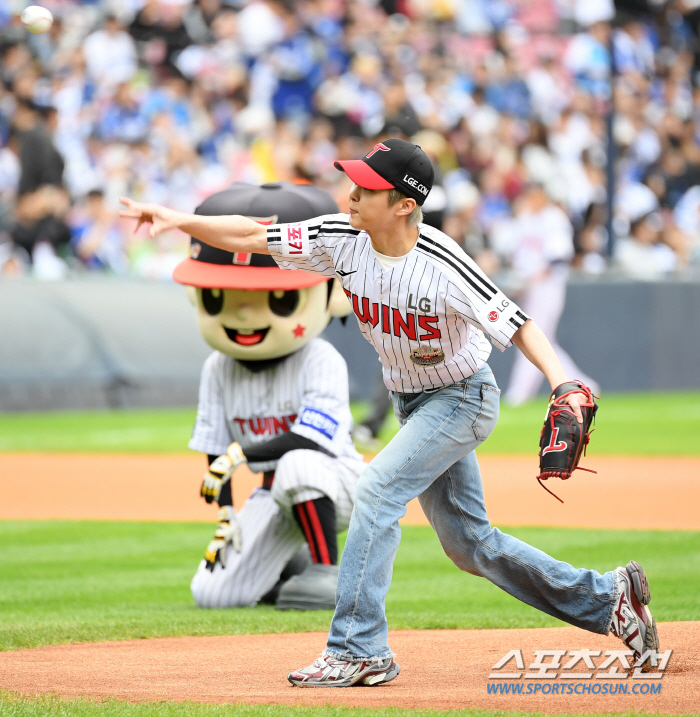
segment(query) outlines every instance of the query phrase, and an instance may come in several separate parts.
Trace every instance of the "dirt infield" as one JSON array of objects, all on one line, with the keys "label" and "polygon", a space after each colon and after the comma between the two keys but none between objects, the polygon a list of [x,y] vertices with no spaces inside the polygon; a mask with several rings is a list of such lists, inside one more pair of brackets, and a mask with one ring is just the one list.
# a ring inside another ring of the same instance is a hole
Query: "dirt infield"
[{"label": "dirt infield", "polygon": [[[497,525],[528,525],[615,528],[700,529],[700,481],[700,458],[646,458],[604,457],[588,458],[584,464],[599,471],[595,474],[581,472],[567,482],[551,481],[553,488],[566,502],[562,505],[540,488],[534,477],[537,465],[536,457],[506,457],[484,456],[480,458],[487,505],[492,522]],[[197,496],[205,463],[200,455],[172,455],[0,454],[0,519],[39,518],[154,520],[196,520],[215,521],[217,508],[206,504]],[[236,475],[234,490],[235,504],[240,507],[260,479],[243,468]],[[409,524],[425,523],[425,518],[414,500],[403,522]],[[31,476],[32,491],[27,490],[27,476]]]},{"label": "dirt infield", "polygon": [[[47,647],[0,654],[0,687],[28,695],[52,692],[62,697],[105,696],[131,701],[186,700],[197,702],[308,705],[328,704],[371,707],[438,708],[477,708],[550,712],[615,712],[635,709],[670,714],[697,712],[700,692],[695,674],[700,660],[700,623],[669,623],[660,625],[661,648],[674,650],[662,680],[614,679],[500,680],[500,684],[520,684],[538,693],[516,695],[488,694],[487,687],[492,666],[511,649],[521,649],[526,671],[537,649],[621,649],[617,638],[594,635],[577,629],[400,631],[392,632],[391,643],[403,672],[395,681],[382,687],[332,690],[293,689],[284,678],[289,669],[311,663],[325,643],[325,633],[216,637],[171,638]],[[552,686],[568,684],[579,689],[617,690],[617,694],[553,694]],[[653,683],[661,694],[632,694],[633,690],[649,689]],[[604,658],[597,657],[594,662],[599,666]],[[506,669],[515,670],[512,661]],[[628,694],[619,693],[624,685]]]},{"label": "dirt infield", "polygon": [[[57,646],[0,653],[0,687],[27,695],[54,693],[62,697],[91,696],[140,701],[163,700],[228,703],[315,705],[328,704],[372,707],[459,708],[467,707],[548,712],[615,712],[635,709],[668,714],[697,713],[700,696],[695,670],[700,661],[700,623],[669,623],[660,625],[661,648],[675,650],[663,680],[650,682],[628,678],[612,680],[538,680],[500,681],[504,684],[521,684],[526,691],[520,695],[488,693],[490,668],[510,649],[521,649],[527,671],[537,649],[621,649],[620,641],[575,629],[394,631],[391,640],[403,673],[395,682],[377,689],[295,690],[284,679],[288,670],[311,662],[325,644],[325,633],[171,638]],[[542,490],[534,480],[536,458],[486,456],[480,459],[487,503],[493,524],[617,528],[700,529],[698,458],[600,458],[586,462],[598,475],[584,474],[555,487],[566,502],[563,506]],[[198,500],[198,489],[204,467],[201,457],[181,455],[160,456],[0,454],[0,519],[39,518],[215,521],[216,509]],[[235,501],[240,506],[260,478],[246,472],[236,476]],[[415,500],[403,522],[424,524],[425,518]],[[616,694],[580,693],[584,689],[607,685],[615,686]],[[660,694],[634,694],[634,685],[661,686]],[[573,684],[573,694],[554,694],[550,687]],[[32,477],[32,492],[26,490],[26,476]]]}]

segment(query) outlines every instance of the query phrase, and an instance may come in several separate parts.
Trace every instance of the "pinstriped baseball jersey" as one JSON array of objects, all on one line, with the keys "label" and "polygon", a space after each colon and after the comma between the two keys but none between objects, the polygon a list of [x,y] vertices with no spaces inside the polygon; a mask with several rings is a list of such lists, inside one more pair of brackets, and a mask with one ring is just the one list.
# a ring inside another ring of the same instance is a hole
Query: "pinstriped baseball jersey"
[{"label": "pinstriped baseball jersey", "polygon": [[[273,369],[254,373],[234,359],[216,351],[207,358],[202,371],[197,418],[189,447],[202,453],[222,455],[232,441],[238,441],[245,453],[246,447],[267,441],[283,432],[291,430],[312,440],[336,457],[361,459],[351,441],[352,419],[350,411],[347,369],[344,359],[328,342],[316,337]],[[277,460],[250,464],[253,471],[274,470]]]},{"label": "pinstriped baseball jersey", "polygon": [[451,238],[434,228],[420,224],[417,244],[399,265],[384,272],[374,256],[369,235],[352,227],[345,214],[334,214],[295,224],[275,225],[267,228],[268,248],[273,257],[283,269],[301,269],[339,277],[365,338],[376,348],[382,365],[385,384],[390,390],[411,393],[440,388],[467,378],[484,366],[494,343],[501,351],[510,346],[513,334],[528,318],[517,305],[505,296]]}]

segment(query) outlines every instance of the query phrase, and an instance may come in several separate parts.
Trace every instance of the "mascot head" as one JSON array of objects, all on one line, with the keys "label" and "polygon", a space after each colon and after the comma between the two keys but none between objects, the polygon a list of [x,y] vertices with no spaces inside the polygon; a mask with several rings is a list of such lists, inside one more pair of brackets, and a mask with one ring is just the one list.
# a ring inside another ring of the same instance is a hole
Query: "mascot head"
[{"label": "mascot head", "polygon": [[[182,261],[174,271],[174,280],[187,286],[189,295],[196,307],[200,333],[211,347],[234,358],[248,362],[262,362],[283,357],[295,352],[323,331],[333,316],[344,317],[351,311],[350,306],[337,280],[308,272],[280,269],[270,255],[232,253],[215,248],[193,238],[190,247],[190,257]],[[234,214],[246,216],[262,224],[297,222],[340,211],[328,192],[313,186],[279,182],[260,186],[238,183],[208,198],[197,208],[195,213],[209,216]]]}]

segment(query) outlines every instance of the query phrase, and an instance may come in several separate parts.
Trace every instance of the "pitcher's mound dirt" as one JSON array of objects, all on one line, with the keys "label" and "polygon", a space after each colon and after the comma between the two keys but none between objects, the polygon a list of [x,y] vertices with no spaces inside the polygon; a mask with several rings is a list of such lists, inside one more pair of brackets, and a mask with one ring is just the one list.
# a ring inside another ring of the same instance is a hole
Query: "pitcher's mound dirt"
[{"label": "pitcher's mound dirt", "polygon": [[[539,487],[534,477],[537,472],[537,456],[480,456],[480,462],[489,517],[495,525],[529,525],[602,528],[671,529],[700,530],[700,485],[697,480],[700,464],[698,457],[588,457],[584,465],[599,472],[595,474],[580,472],[567,482],[549,480],[550,487],[566,502],[561,504]],[[0,519],[54,518],[112,520],[203,520],[215,523],[218,507],[214,504],[208,505],[198,497],[205,461],[201,455],[0,454],[0,509]],[[236,472],[234,483],[235,506],[241,506],[254,487],[260,484],[260,478],[243,467]],[[423,524],[428,523],[415,499],[408,506],[404,524]],[[26,475],[32,475],[32,491],[26,491]],[[658,499],[663,485],[663,500]]]},{"label": "pitcher's mound dirt", "polygon": [[[322,689],[292,688],[285,678],[288,670],[310,664],[324,646],[326,634],[318,633],[247,636],[170,638],[48,647],[0,654],[0,687],[25,694],[54,693],[62,697],[105,696],[132,701],[166,700],[222,703],[231,702],[306,705],[326,704],[373,707],[454,708],[474,707],[495,709],[552,712],[619,712],[633,709],[674,714],[696,712],[700,703],[697,670],[700,659],[700,623],[664,623],[659,626],[662,650],[674,651],[662,680],[615,679],[498,681],[525,685],[521,695],[496,695],[487,693],[492,666],[511,649],[521,649],[526,670],[534,659],[535,649],[574,650],[584,648],[604,651],[623,647],[617,638],[598,636],[572,627],[531,630],[482,630],[394,631],[390,640],[402,670],[400,676],[388,685],[372,688]],[[618,694],[542,694],[542,687],[567,684],[594,689],[612,685]],[[653,685],[661,694],[633,694],[633,690],[647,690]],[[537,694],[526,694],[529,684],[540,686]],[[627,686],[627,694],[620,694],[620,685]],[[599,666],[602,657],[593,660]]]}]

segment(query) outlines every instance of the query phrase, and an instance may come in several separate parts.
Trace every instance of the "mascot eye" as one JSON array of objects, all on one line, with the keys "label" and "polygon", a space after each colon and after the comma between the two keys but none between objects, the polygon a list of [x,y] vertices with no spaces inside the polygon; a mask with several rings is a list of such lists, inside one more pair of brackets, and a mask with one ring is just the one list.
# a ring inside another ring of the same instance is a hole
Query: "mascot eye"
[{"label": "mascot eye", "polygon": [[277,290],[269,293],[269,303],[271,311],[275,314],[282,317],[287,317],[294,313],[299,303],[299,292],[296,290],[287,291]]},{"label": "mascot eye", "polygon": [[202,303],[205,310],[208,314],[214,316],[220,313],[223,307],[224,297],[224,292],[220,289],[202,289],[201,292]]}]

